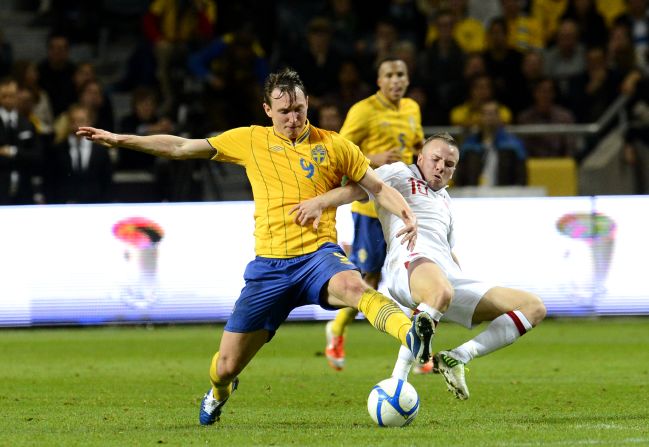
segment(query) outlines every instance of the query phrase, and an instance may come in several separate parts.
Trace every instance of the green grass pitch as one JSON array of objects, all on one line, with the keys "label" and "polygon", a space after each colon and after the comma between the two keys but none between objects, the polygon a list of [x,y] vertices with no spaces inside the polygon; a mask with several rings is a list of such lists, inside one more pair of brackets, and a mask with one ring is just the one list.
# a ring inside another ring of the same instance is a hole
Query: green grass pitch
[{"label": "green grass pitch", "polygon": [[[366,399],[372,386],[390,375],[398,346],[389,336],[377,333],[366,322],[355,322],[349,332],[347,367],[343,372],[330,371],[323,356],[324,323],[285,323],[271,343],[265,346],[241,376],[241,385],[226,407],[221,422],[211,427],[200,427],[197,419],[199,400],[208,387],[207,368],[223,325],[52,329],[0,329],[0,446],[209,445],[232,446],[336,445],[363,446],[512,446],[649,445],[649,318],[607,318],[592,320],[548,320],[512,346],[472,362],[467,378],[472,398],[459,402],[447,391],[441,376],[411,376],[422,402],[419,415],[410,427],[387,429],[374,426],[366,410]],[[473,333],[454,325],[441,325],[434,343],[437,349],[453,347]]]}]

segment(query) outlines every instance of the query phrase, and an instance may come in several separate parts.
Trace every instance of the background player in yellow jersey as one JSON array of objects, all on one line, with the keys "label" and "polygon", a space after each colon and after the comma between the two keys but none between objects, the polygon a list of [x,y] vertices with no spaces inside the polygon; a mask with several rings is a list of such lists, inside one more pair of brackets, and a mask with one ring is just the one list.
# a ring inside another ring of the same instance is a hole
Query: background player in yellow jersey
[{"label": "background player in yellow jersey", "polygon": [[270,340],[293,308],[308,304],[317,304],[329,309],[346,306],[359,308],[376,328],[397,338],[422,362],[429,360],[434,326],[432,318],[426,314],[411,321],[394,302],[367,285],[356,268],[336,244],[335,209],[324,212],[318,228],[300,226],[296,221],[301,218],[301,211],[295,212],[300,202],[337,187],[344,176],[360,184],[377,197],[377,202],[401,218],[405,227],[398,233],[411,249],[416,241],[416,219],[401,195],[379,179],[358,147],[335,133],[316,128],[307,121],[308,96],[297,72],[287,69],[269,76],[265,83],[263,109],[274,125],[268,127],[254,126],[232,129],[209,139],[187,139],[170,135],[132,136],[115,134],[90,127],[81,127],[76,134],[108,147],[123,147],[163,157],[177,159],[200,158],[237,163],[245,167],[253,192],[255,204],[255,248],[257,257],[249,263],[244,274],[245,285],[223,332],[219,350],[213,357],[209,371],[212,386],[202,400],[199,416],[200,424],[209,425],[219,419],[223,406],[238,385],[238,376],[263,345]]},{"label": "background player in yellow jersey", "polygon": [[[420,108],[414,100],[404,97],[409,85],[408,69],[404,61],[393,57],[382,59],[377,66],[377,84],[380,90],[373,95],[354,104],[350,109],[339,134],[358,145],[369,160],[373,168],[399,161],[410,165],[421,148],[423,140]],[[381,271],[386,255],[386,245],[373,201],[363,203],[355,201],[352,205],[352,215],[354,222],[354,238],[350,258],[363,272],[365,281],[376,290],[381,279]],[[326,325],[327,344],[325,353],[330,366],[338,371],[344,367],[345,356],[344,347],[344,335],[347,325],[356,317],[358,310],[351,308],[340,310],[334,320]]]}]

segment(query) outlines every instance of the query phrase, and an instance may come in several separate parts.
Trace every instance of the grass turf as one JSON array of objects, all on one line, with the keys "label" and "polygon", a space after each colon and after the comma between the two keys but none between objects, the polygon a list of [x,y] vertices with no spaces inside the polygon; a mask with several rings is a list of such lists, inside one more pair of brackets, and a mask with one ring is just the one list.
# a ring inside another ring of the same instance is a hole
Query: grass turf
[{"label": "grass turf", "polygon": [[[356,322],[349,330],[347,369],[337,373],[327,367],[323,355],[324,323],[286,323],[271,343],[265,346],[241,376],[240,387],[226,407],[221,422],[209,428],[197,425],[198,402],[208,387],[207,368],[223,326],[121,327],[57,329],[0,329],[0,446],[43,445],[222,445],[226,446],[341,445],[409,445],[524,446],[547,445],[649,445],[649,319],[643,318],[585,320],[549,320],[510,347],[473,361],[467,378],[472,398],[464,402],[453,399],[440,376],[410,376],[421,397],[419,417],[408,428],[394,429],[376,428],[366,412],[366,398],[372,386],[390,375],[398,347],[389,336],[378,334],[365,322]],[[438,349],[451,347],[470,337],[472,333],[455,325],[442,325],[434,344]]]}]

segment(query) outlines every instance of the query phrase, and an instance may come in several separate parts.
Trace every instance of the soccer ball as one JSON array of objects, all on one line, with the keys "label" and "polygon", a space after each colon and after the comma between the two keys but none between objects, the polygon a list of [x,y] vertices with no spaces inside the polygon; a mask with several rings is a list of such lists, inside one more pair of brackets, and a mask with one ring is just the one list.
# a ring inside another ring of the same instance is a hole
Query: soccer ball
[{"label": "soccer ball", "polygon": [[374,386],[369,395],[367,404],[369,413],[374,422],[383,427],[400,427],[408,425],[414,420],[418,413],[419,407],[419,399],[418,394],[414,387],[409,383],[399,379],[393,378],[389,378],[380,382]]}]

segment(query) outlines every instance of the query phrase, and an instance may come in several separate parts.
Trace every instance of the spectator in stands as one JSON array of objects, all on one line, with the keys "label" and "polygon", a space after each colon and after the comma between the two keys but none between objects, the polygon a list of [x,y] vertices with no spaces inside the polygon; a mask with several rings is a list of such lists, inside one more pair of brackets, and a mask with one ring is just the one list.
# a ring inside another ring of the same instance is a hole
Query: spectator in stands
[{"label": "spectator in stands", "polygon": [[646,76],[640,76],[638,71],[638,76],[633,80],[633,84],[628,86],[627,93],[632,97],[628,106],[631,123],[626,131],[624,136],[623,157],[624,161],[631,167],[635,194],[649,194],[649,78]]},{"label": "spectator in stands", "polygon": [[485,26],[491,22],[495,18],[503,15],[503,11],[501,2],[495,1],[473,0],[468,0],[468,15],[477,19]]},{"label": "spectator in stands", "polygon": [[343,117],[338,106],[334,103],[330,103],[324,102],[318,110],[318,126],[321,128],[337,132],[340,132],[343,122]]},{"label": "spectator in stands", "polygon": [[20,89],[28,90],[31,93],[33,104],[31,111],[34,126],[39,134],[44,135],[51,135],[53,131],[54,116],[50,100],[46,91],[40,86],[38,69],[34,62],[25,60],[18,60],[14,65],[13,72],[14,76],[18,83]]},{"label": "spectator in stands", "polygon": [[[131,108],[131,112],[121,119],[119,129],[121,133],[139,135],[166,134],[174,133],[174,124],[170,118],[160,115],[158,96],[155,90],[149,87],[143,86],[135,89],[132,94]],[[133,151],[120,151],[117,166],[118,170],[145,170],[153,172],[154,166],[157,158],[145,153]]]},{"label": "spectator in stands", "polygon": [[95,66],[93,63],[85,61],[87,62],[81,62],[77,64],[73,76],[73,81],[77,95],[77,102],[79,97],[79,93],[84,85],[88,82],[97,80],[97,76]]},{"label": "spectator in stands", "polygon": [[14,204],[18,205],[35,203],[34,196],[38,192],[37,187],[39,182],[36,176],[42,160],[42,149],[34,127],[28,119],[18,113],[18,83],[12,78],[7,78],[0,79],[0,205]]},{"label": "spectator in stands", "polygon": [[189,0],[185,1],[167,0],[153,0],[143,20],[144,34],[152,45],[157,65],[157,75],[163,98],[162,105],[164,112],[169,112],[175,104],[178,86],[176,81],[180,82],[186,65],[186,59],[189,52],[194,51],[211,40],[214,34],[217,12],[215,0]]},{"label": "spectator in stands", "polygon": [[482,121],[483,113],[483,105],[489,102],[496,105],[501,122],[505,124],[511,123],[512,119],[512,114],[509,108],[503,105],[494,102],[493,90],[491,78],[487,75],[477,75],[470,81],[469,94],[468,99],[462,104],[453,108],[451,111],[450,120],[452,125],[458,125],[464,127],[471,132],[476,132],[479,128]]},{"label": "spectator in stands", "polygon": [[436,39],[424,50],[420,57],[419,70],[415,71],[409,69],[409,73],[416,73],[422,80],[427,98],[426,104],[421,104],[423,124],[432,124],[443,125],[448,124],[449,113],[456,99],[455,95],[462,81],[462,73],[465,61],[465,56],[464,52],[454,37],[454,19],[450,10],[438,10],[435,20]]},{"label": "spectator in stands", "polygon": [[467,0],[450,0],[447,5],[447,10],[431,8],[427,14],[429,18],[428,29],[426,39],[426,47],[430,47],[438,38],[439,28],[439,17],[442,11],[448,11],[452,19],[452,34],[453,38],[465,53],[480,52],[484,50],[485,42],[485,29],[483,23],[475,18],[468,15]]},{"label": "spectator in stands", "polygon": [[492,79],[494,88],[494,97],[511,109],[516,103],[516,92],[521,90],[522,86],[521,63],[523,56],[519,51],[511,47],[508,43],[508,31],[507,22],[502,18],[495,18],[488,27],[487,36],[487,48],[484,54],[485,66],[487,72]]},{"label": "spectator in stands", "polygon": [[40,84],[47,93],[50,99],[53,113],[55,118],[64,111],[75,101],[76,95],[75,87],[73,81],[73,77],[75,70],[75,65],[71,60],[69,56],[69,42],[66,36],[59,34],[53,34],[48,37],[47,46],[47,55],[46,59],[40,62],[38,66],[39,78]]},{"label": "spectator in stands", "polygon": [[565,12],[572,0],[533,0],[531,3],[530,15],[536,19],[541,26],[543,33],[544,42],[547,44],[553,41],[555,36],[560,19]]},{"label": "spectator in stands", "polygon": [[379,18],[374,25],[374,31],[365,39],[358,42],[357,51],[360,61],[363,79],[371,85],[375,82],[376,72],[375,68],[377,63],[386,58],[394,54],[396,46],[400,39],[398,30],[387,18]]},{"label": "spectator in stands", "polygon": [[0,79],[10,74],[12,69],[13,61],[13,50],[12,46],[9,42],[5,41],[3,32],[0,29]]},{"label": "spectator in stands", "polygon": [[527,154],[522,142],[516,137],[505,130],[500,119],[498,102],[488,101],[481,107],[481,121],[479,131],[467,137],[460,149],[462,163],[461,168],[456,171],[455,179],[458,185],[467,186],[498,186],[525,185],[527,180],[526,164]]},{"label": "spectator in stands", "polygon": [[615,22],[609,33],[609,38],[607,48],[607,61],[609,68],[611,68],[619,78],[624,78],[634,70],[640,68],[636,52],[633,43],[632,32],[628,23],[622,20]]},{"label": "spectator in stands", "polygon": [[345,115],[351,106],[362,99],[373,93],[368,84],[362,79],[360,70],[357,63],[353,59],[349,59],[342,62],[338,75],[338,88],[330,91],[325,97],[324,102],[331,102],[336,104],[339,108],[342,115]]},{"label": "spectator in stands", "polygon": [[310,87],[309,103],[315,108],[319,107],[322,97],[331,90],[338,87],[338,75],[343,59],[342,55],[332,44],[332,36],[333,30],[330,21],[323,17],[315,17],[308,24],[306,40],[303,47],[292,53],[285,62],[301,74],[303,82]]},{"label": "spectator in stands", "polygon": [[[555,103],[556,89],[554,82],[551,78],[543,78],[536,83],[533,89],[534,103],[530,108],[520,113],[517,120],[521,124],[572,124],[576,121],[571,111]],[[574,136],[545,134],[541,135],[533,135],[521,138],[529,157],[572,157],[576,155],[576,142]]]},{"label": "spectator in stands", "polygon": [[595,4],[595,0],[570,0],[566,10],[561,19],[571,19],[578,25],[579,37],[582,44],[587,48],[595,46],[604,46],[608,39],[608,28],[604,19],[597,9]]},{"label": "spectator in stands", "polygon": [[515,84],[515,89],[512,94],[513,100],[512,108],[515,115],[531,106],[534,100],[533,93],[533,87],[538,81],[545,77],[544,70],[543,54],[541,50],[530,50],[523,54],[523,58],[521,64],[521,70],[522,77],[521,81]]},{"label": "spectator in stands", "polygon": [[[209,118],[205,128],[198,131],[203,134],[233,127],[262,123],[264,119],[262,110],[259,106],[262,96],[263,82],[269,72],[268,64],[262,48],[251,33],[246,28],[235,33],[227,34],[214,40],[207,46],[190,56],[189,65],[191,73],[203,82],[205,88],[203,98],[203,107]],[[231,107],[235,102],[238,107]]]},{"label": "spectator in stands", "polygon": [[377,6],[383,13],[383,19],[393,24],[399,36],[399,40],[407,40],[411,42],[418,48],[422,48],[424,45],[427,27],[426,18],[419,10],[416,4],[417,0],[385,0],[382,2],[378,2]]},{"label": "spectator in stands", "polygon": [[586,67],[585,58],[585,49],[579,40],[579,30],[576,22],[571,19],[563,19],[559,25],[557,33],[556,44],[549,48],[544,55],[545,73],[556,81],[561,95],[567,95],[571,78],[573,78],[583,73]]},{"label": "spectator in stands", "polygon": [[79,104],[84,105],[92,111],[93,121],[97,126],[101,126],[105,129],[114,130],[115,128],[113,107],[110,98],[104,89],[100,81],[96,79],[85,82],[78,92],[78,100]]},{"label": "spectator in stands", "polygon": [[615,19],[615,24],[624,24],[629,29],[631,37],[632,45],[635,51],[635,58],[639,67],[645,72],[649,72],[649,17],[647,13],[647,0],[627,0],[627,8],[626,12]]},{"label": "spectator in stands", "polygon": [[76,136],[76,132],[79,127],[92,125],[92,110],[84,105],[74,104],[66,111],[67,136],[64,140],[54,146],[48,157],[46,183],[46,198],[49,203],[102,203],[109,202],[112,182],[112,164],[109,153],[106,149],[87,140]]},{"label": "spectator in stands", "polygon": [[506,21],[508,30],[507,34],[508,38],[509,46],[520,51],[526,51],[533,48],[540,49],[544,48],[545,44],[543,30],[540,22],[535,18],[524,14],[522,10],[521,0],[501,0],[503,15]]},{"label": "spectator in stands", "polygon": [[332,30],[332,45],[334,49],[346,58],[353,57],[355,50],[355,46],[361,35],[361,21],[354,7],[352,0],[328,0],[323,10],[319,15],[328,19],[331,24]]},{"label": "spectator in stands", "polygon": [[587,50],[586,57],[586,72],[572,79],[567,100],[576,117],[579,122],[589,123],[597,121],[612,103],[619,93],[621,80],[618,75],[607,66],[605,50],[601,47],[594,47]]}]

